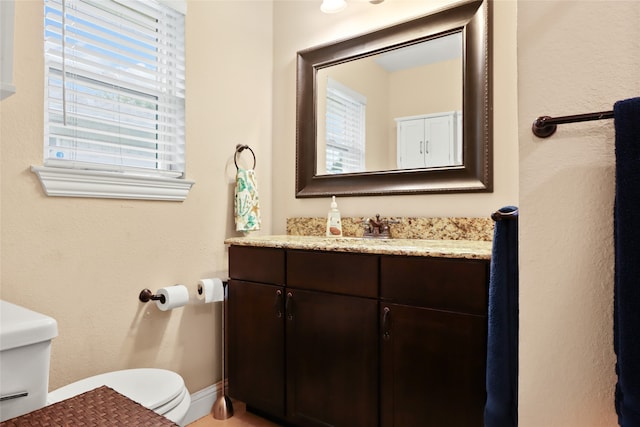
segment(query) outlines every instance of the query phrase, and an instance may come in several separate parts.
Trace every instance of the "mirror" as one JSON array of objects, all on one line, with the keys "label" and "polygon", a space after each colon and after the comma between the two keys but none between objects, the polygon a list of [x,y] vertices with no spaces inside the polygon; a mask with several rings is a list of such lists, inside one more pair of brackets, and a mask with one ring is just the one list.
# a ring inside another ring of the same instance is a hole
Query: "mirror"
[{"label": "mirror", "polygon": [[[458,31],[451,34],[367,57],[319,69],[316,78],[316,171],[318,175],[432,167],[462,165],[462,139],[456,125],[462,121],[462,32]],[[430,135],[425,139],[425,129]]]},{"label": "mirror", "polygon": [[297,96],[296,197],[350,196],[458,192],[492,192],[492,157],[489,0],[467,2],[409,21],[352,38],[297,52]]}]

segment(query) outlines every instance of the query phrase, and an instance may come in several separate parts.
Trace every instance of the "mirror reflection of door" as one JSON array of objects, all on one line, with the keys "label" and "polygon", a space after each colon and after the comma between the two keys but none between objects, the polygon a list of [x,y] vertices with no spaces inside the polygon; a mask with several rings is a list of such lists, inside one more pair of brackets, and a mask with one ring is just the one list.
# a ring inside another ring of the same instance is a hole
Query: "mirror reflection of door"
[{"label": "mirror reflection of door", "polygon": [[[316,175],[428,168],[462,165],[462,151],[461,116],[463,91],[462,32],[456,32],[451,34],[383,53],[319,69],[317,73],[317,93],[325,96],[317,96]],[[401,140],[400,124],[403,119],[434,117],[429,123],[423,123],[423,131],[432,139],[422,141],[423,147],[408,147]],[[344,98],[355,104],[361,103],[362,122],[352,118],[358,115],[344,106],[334,104],[336,98]],[[340,117],[341,107],[347,114]]]},{"label": "mirror reflection of door", "polygon": [[415,169],[445,167],[462,165],[461,111],[446,112],[401,118],[396,118],[397,136],[397,161],[398,169]]}]

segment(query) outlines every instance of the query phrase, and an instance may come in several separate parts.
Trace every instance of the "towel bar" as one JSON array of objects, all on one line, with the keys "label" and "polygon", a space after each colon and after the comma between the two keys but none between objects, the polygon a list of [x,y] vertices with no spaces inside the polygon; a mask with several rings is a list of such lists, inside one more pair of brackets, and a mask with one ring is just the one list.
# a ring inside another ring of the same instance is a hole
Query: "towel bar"
[{"label": "towel bar", "polygon": [[519,211],[520,210],[516,209],[510,212],[505,212],[497,211],[491,214],[491,218],[495,221],[499,221],[503,220],[514,219],[518,217]]},{"label": "towel bar", "polygon": [[561,124],[597,120],[613,118],[613,111],[605,111],[599,112],[558,117],[542,116],[537,118],[532,125],[532,132],[537,136],[541,138],[546,138],[552,135],[557,130],[557,124]]}]

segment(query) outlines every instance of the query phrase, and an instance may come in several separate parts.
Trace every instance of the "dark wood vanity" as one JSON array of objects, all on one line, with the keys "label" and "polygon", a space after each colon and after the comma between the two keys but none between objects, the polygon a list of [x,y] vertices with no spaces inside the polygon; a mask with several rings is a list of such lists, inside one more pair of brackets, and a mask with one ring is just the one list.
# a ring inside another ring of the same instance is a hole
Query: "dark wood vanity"
[{"label": "dark wood vanity", "polygon": [[229,249],[228,326],[228,362],[229,396],[246,403],[248,408],[288,425],[303,426],[385,427],[482,426],[485,397],[486,324],[489,260],[337,251],[231,245]]}]

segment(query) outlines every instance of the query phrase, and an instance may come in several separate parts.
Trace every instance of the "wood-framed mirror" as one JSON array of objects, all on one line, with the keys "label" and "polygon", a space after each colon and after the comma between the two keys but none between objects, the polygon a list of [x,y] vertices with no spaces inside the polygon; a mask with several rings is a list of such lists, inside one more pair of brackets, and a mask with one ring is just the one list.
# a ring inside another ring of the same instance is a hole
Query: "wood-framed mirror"
[{"label": "wood-framed mirror", "polygon": [[[359,196],[461,192],[489,192],[493,191],[492,142],[491,0],[461,2],[424,16],[344,40],[299,51],[297,55],[296,164],[296,197]],[[446,52],[443,60],[415,65],[415,60],[430,57],[432,51]],[[352,110],[347,117],[340,116],[336,127],[335,114],[342,109]],[[451,95],[446,101],[441,93],[446,86]],[[405,57],[407,51],[412,59],[388,59],[387,56]],[[399,67],[399,62],[411,62],[411,69]],[[453,81],[453,86],[444,82],[444,76]],[[375,62],[378,69],[364,68]],[[392,76],[398,68],[403,68],[400,74]],[[409,75],[416,76],[418,80],[409,80]],[[393,68],[385,67],[391,61]],[[382,145],[373,145],[377,139]]]}]

